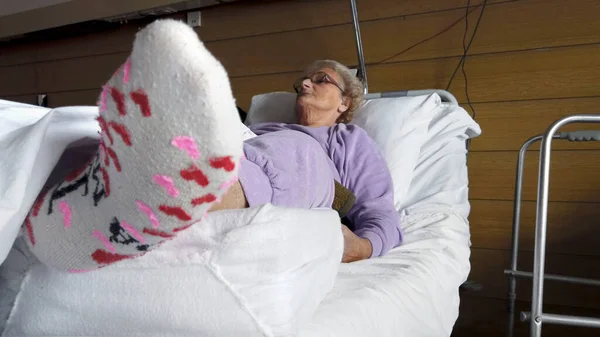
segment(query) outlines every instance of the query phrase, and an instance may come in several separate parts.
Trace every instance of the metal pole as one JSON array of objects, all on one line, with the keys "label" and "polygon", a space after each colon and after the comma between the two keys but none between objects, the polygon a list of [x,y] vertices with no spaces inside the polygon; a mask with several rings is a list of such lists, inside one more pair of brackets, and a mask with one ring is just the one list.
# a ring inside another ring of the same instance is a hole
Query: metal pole
[{"label": "metal pole", "polygon": [[[552,324],[565,325],[585,327],[600,328],[600,319],[592,317],[574,316],[567,315],[549,314],[544,313],[542,316],[542,321],[545,323]],[[531,319],[531,312],[522,312],[521,315],[521,321],[527,321]]]},{"label": "metal pole", "polygon": [[511,263],[509,276],[508,311],[508,326],[507,337],[512,337],[514,333],[514,318],[516,295],[516,280],[515,273],[517,272],[518,252],[518,247],[520,224],[521,205],[522,191],[523,171],[525,155],[529,147],[535,142],[542,139],[542,135],[537,135],[527,140],[520,149],[517,164],[514,201],[513,223],[512,230]]},{"label": "metal pole", "polygon": [[[544,277],[545,280],[561,282],[567,283],[584,285],[593,286],[600,286],[600,280],[574,277],[552,274],[545,274]],[[533,273],[529,272],[519,271],[505,270],[505,274],[509,275],[513,275],[516,277],[528,278],[532,278]]]},{"label": "metal pole", "polygon": [[[542,139],[543,135],[537,135],[530,138],[524,143],[520,149],[517,164],[515,185],[514,204],[512,235],[511,258],[511,265],[509,274],[509,290],[508,297],[509,301],[508,308],[508,326],[507,337],[512,337],[514,333],[514,317],[516,297],[516,278],[518,259],[518,249],[522,196],[522,192],[523,172],[525,156],[528,149],[535,142]],[[555,136],[555,138],[559,138],[559,136]]]},{"label": "metal pole", "polygon": [[368,94],[368,85],[366,69],[363,50],[359,24],[358,17],[356,2],[355,0],[350,0],[351,7],[352,11],[352,17],[354,28],[356,41],[357,51],[359,63],[359,77],[362,80],[364,88],[364,94]]},{"label": "metal pole", "polygon": [[567,124],[576,122],[589,123],[596,123],[600,122],[600,115],[573,115],[562,118],[551,125],[545,133],[542,142],[540,150],[540,156],[536,216],[535,242],[534,249],[534,262],[531,313],[532,317],[530,327],[531,337],[541,337],[542,315],[543,291],[544,271],[546,240],[546,235],[548,204],[550,165],[551,144],[553,137],[561,127]]}]

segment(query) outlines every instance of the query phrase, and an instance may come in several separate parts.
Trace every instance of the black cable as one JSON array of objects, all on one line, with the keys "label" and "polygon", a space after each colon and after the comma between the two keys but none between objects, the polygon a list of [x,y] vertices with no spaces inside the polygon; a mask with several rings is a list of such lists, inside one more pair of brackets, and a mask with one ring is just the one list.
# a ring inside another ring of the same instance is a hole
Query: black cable
[{"label": "black cable", "polygon": [[[463,56],[467,50],[466,42],[468,30],[469,28],[469,11],[471,2],[472,1],[468,0],[466,8],[465,23],[465,29],[463,35],[462,43],[463,49]],[[464,62],[461,63],[464,64]]]},{"label": "black cable", "polygon": [[[439,32],[431,36],[412,45],[396,54],[371,64],[372,65],[377,65],[383,63],[399,56],[422,44],[435,38],[450,30],[464,19],[465,21],[465,29],[462,42],[463,48],[463,53],[459,62],[452,75],[446,88],[447,92],[448,91],[459,68],[462,69],[465,85],[465,94],[469,105],[472,111],[472,118],[475,120],[476,112],[471,103],[468,92],[468,82],[465,67],[465,62],[468,52],[476,34],[484,12],[487,5],[488,0],[484,0],[482,4],[471,7],[471,1],[468,0],[465,15],[461,17]],[[467,46],[466,42],[469,25],[468,20],[468,16],[479,7],[482,7],[472,35]],[[467,151],[470,147],[470,138],[467,142]]]},{"label": "black cable", "polygon": [[[452,75],[446,88],[447,91],[451,85],[454,78],[459,68],[461,67],[465,60],[468,52],[476,34],[482,17],[484,12],[487,5],[487,0],[484,0],[483,5],[479,5],[483,7],[482,8],[476,24],[472,35],[468,45],[464,49],[464,41],[463,44],[463,54]],[[465,28],[465,36],[466,34],[467,28],[466,30]],[[468,14],[465,18],[465,20],[468,16]],[[468,11],[468,7],[467,7],[467,13]]]},{"label": "black cable", "polygon": [[372,64],[373,65],[377,65],[383,63],[399,56],[424,43],[429,41],[439,36],[448,31],[455,26],[461,22],[469,13],[477,9],[475,6],[471,11],[467,10],[466,16],[462,16],[458,19],[445,28],[439,32],[431,36],[412,45],[398,53],[379,61]]},{"label": "black cable", "polygon": [[[469,42],[468,45],[465,45],[466,41],[467,32],[469,27],[468,20],[470,5],[470,0],[468,0],[465,18],[465,29],[463,37],[463,54],[452,75],[446,88],[448,91],[459,68],[461,68],[464,80],[465,88],[465,93],[468,104],[472,112],[472,117],[475,121],[476,116],[476,112],[471,103],[468,91],[468,79],[465,68],[466,59],[468,52],[476,34],[484,12],[487,4],[487,0],[484,0],[481,11],[480,13]],[[472,139],[468,139],[466,143],[467,152],[470,150],[471,140]]]},{"label": "black cable", "polygon": [[[476,112],[472,105],[469,97],[468,86],[468,79],[465,68],[466,60],[466,56],[468,51],[468,47],[466,45],[466,39],[468,28],[468,14],[465,18],[465,32],[463,36],[463,52],[464,58],[461,64],[462,64],[461,68],[464,80],[465,88],[465,94],[469,105],[472,111],[472,117],[474,120],[476,116]],[[478,22],[474,30],[473,34],[469,43],[469,47],[473,40],[476,33],[478,27],[478,23],[479,23],[484,11],[487,0],[485,0],[479,17]],[[470,6],[470,0],[468,0],[467,7],[467,13]]]}]

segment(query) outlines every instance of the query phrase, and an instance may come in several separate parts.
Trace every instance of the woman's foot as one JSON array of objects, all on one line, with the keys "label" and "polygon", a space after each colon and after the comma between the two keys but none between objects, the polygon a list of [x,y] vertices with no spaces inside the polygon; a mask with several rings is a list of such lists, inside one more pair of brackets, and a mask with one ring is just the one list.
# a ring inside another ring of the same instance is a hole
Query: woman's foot
[{"label": "woman's foot", "polygon": [[118,261],[142,255],[201,219],[229,188],[236,177],[242,148],[238,114],[226,72],[220,63],[205,48],[191,28],[178,21],[162,20],[153,23],[137,34],[131,56],[103,88],[99,103],[100,113],[98,120],[102,130],[99,150],[89,164],[72,173],[37,200],[25,222],[25,230],[31,250],[43,263],[62,270],[83,271],[97,269]]}]

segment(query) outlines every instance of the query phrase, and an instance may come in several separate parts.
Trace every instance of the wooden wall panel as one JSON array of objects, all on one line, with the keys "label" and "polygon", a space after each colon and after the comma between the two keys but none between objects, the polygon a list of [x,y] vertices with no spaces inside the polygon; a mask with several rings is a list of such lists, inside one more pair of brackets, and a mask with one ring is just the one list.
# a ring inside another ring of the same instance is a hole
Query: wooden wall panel
[{"label": "wooden wall panel", "polygon": [[[564,1],[554,0],[552,1],[531,1],[524,5],[517,2],[489,6],[485,14],[486,19],[482,24],[477,34],[485,35],[485,39],[476,39],[470,50],[471,55],[478,54],[600,42],[600,35],[592,33],[600,30],[600,22],[596,28],[586,24],[594,13],[580,10],[588,4],[596,6],[598,2],[586,0],[582,7],[567,6]],[[226,40],[206,44],[226,66],[232,76],[240,76],[295,71],[299,70],[316,58],[332,58],[346,64],[357,65],[353,30],[352,25],[344,25],[323,27],[307,30],[299,30],[278,34],[249,37],[244,39]],[[414,48],[410,47],[432,36],[464,17],[465,9],[442,11],[415,16],[404,16],[366,22],[361,24],[366,60],[369,64],[376,64],[382,61],[393,62],[412,60],[429,59],[463,55],[462,40],[464,32],[464,25],[458,24],[435,40],[428,41]],[[556,17],[580,23],[565,31],[556,21]],[[510,29],[502,30],[497,29],[498,25],[503,25],[507,17],[511,17]],[[470,19],[474,22],[479,14],[478,9],[470,14]],[[407,50],[402,55],[389,59],[403,50]],[[529,29],[532,21],[536,22],[535,29]],[[566,11],[564,16],[554,15],[561,11]]]},{"label": "wooden wall panel", "polygon": [[73,105],[95,105],[99,98],[101,92],[101,88],[96,89],[76,91],[62,92],[53,94],[48,97],[48,102],[49,106],[57,107]]},{"label": "wooden wall panel", "polygon": [[[600,256],[598,246],[600,235],[600,226],[597,225],[600,218],[600,204],[596,203],[560,202],[550,202],[549,206],[547,240],[547,252],[578,255]],[[514,202],[510,201],[484,200],[471,200],[472,211],[469,218],[470,222],[472,248],[485,248],[501,250],[511,249]],[[524,201],[521,207],[521,228],[519,238],[519,249],[526,251],[533,251],[534,241],[534,233],[536,217],[536,201]]]},{"label": "wooden wall panel", "polygon": [[[482,135],[472,141],[470,151],[518,151],[526,140],[535,135],[544,133],[552,123],[565,116],[576,114],[600,114],[600,97],[585,97],[587,98],[535,100],[489,103],[479,103],[473,104],[476,114],[476,118],[483,131]],[[553,149],[566,149],[575,150],[600,148],[600,142],[581,142],[555,141],[551,144]],[[600,130],[600,124],[584,124],[580,123],[565,126],[561,131],[587,130]],[[539,141],[528,149],[532,150],[539,150]],[[473,113],[468,105],[463,104],[466,110]]]},{"label": "wooden wall panel", "polygon": [[[499,54],[473,56],[468,59],[466,67],[469,81],[469,95],[472,102],[491,102],[559,98],[600,96],[600,88],[597,84],[597,80],[600,76],[600,45],[591,45],[539,51],[510,52]],[[368,67],[369,75],[370,91],[374,92],[413,89],[445,88],[460,58],[435,59],[385,64]],[[289,91],[294,80],[300,72],[292,72],[253,76],[246,78],[233,78],[231,82],[238,82],[238,86],[234,86],[234,93],[241,107],[247,108],[252,96],[264,92],[275,90]],[[457,75],[450,89],[460,102],[466,102],[462,75]],[[560,83],[572,83],[568,87]]]},{"label": "wooden wall panel", "polygon": [[[299,29],[330,27],[342,24],[350,31],[351,42],[350,47],[354,48],[354,43],[348,2],[341,0],[328,0],[324,1],[313,1],[309,7],[305,1],[248,1],[238,4],[212,7],[202,10],[202,27],[195,28],[204,42],[237,39],[245,37],[282,32],[292,32]],[[98,33],[76,36],[68,39],[44,41],[33,44],[12,44],[6,47],[6,53],[0,54],[0,66],[4,66],[66,58],[106,54],[129,51],[135,32],[144,24],[132,23]],[[360,21],[366,22],[388,18],[407,18],[421,13],[440,12],[450,9],[461,8],[467,4],[466,0],[453,0],[449,1],[437,0],[399,3],[392,0],[367,1],[358,4],[360,11]],[[184,19],[184,15],[176,13],[168,17],[176,19]],[[489,4],[509,2],[505,0],[492,0]],[[316,10],[322,15],[315,16]],[[480,1],[473,1],[474,5]]]},{"label": "wooden wall panel", "polygon": [[[248,1],[230,6],[213,7],[203,12],[203,26],[196,29],[202,39],[208,41],[229,39],[281,32],[351,23],[351,15],[348,1],[340,0],[294,0],[290,1],[274,1],[268,2]],[[467,7],[467,0],[438,0],[416,1],[376,0],[357,0],[357,6],[361,22],[400,16],[404,17],[426,13]],[[504,0],[489,0],[488,4],[508,2]],[[483,2],[480,0],[475,0],[470,3],[476,5]]]},{"label": "wooden wall panel", "polygon": [[98,55],[103,55],[130,51],[135,34],[141,25],[125,25],[120,27],[112,29],[108,29],[97,33],[90,33],[66,39],[52,39],[29,44],[17,43],[4,47],[0,46],[4,53],[0,53],[0,67],[5,67],[14,65],[56,60],[76,58]]},{"label": "wooden wall panel", "polygon": [[[490,5],[485,14],[486,18],[478,33],[484,35],[486,39],[477,39],[470,50],[470,55],[487,53],[600,42],[600,35],[594,34],[600,27],[590,27],[586,24],[594,13],[580,10],[582,7],[567,6],[562,0],[529,2],[526,6],[516,2],[508,4]],[[353,29],[350,24],[335,26],[326,26],[308,30],[298,30],[279,34],[254,36],[243,39],[225,40],[206,44],[224,62],[233,76],[251,75],[301,70],[306,64],[317,58],[334,58],[344,63],[353,65],[357,63],[354,40]],[[457,9],[406,17],[402,16],[365,22],[361,24],[366,60],[368,64],[376,64],[382,61],[393,62],[463,55],[462,40],[464,32],[464,25],[456,24],[437,39],[428,41],[413,48],[409,48],[435,35],[452,24],[460,21],[465,15],[465,9]],[[556,21],[557,17],[570,20],[576,17],[579,23],[566,32]],[[508,17],[514,18],[508,29],[502,30],[496,29]],[[470,19],[474,22],[479,14],[479,9],[470,13]],[[532,20],[536,22],[536,29],[528,29]],[[566,11],[564,16],[553,15],[561,11]],[[596,1],[586,1],[591,5],[596,5]],[[547,16],[547,9],[553,14]],[[392,57],[401,51],[402,55]]]},{"label": "wooden wall panel", "polygon": [[[96,89],[59,92],[53,93],[47,96],[49,107],[55,107],[87,105],[95,105],[101,92],[101,88]],[[35,105],[37,101],[36,95],[27,95],[7,96],[3,99]]]},{"label": "wooden wall panel", "polygon": [[37,91],[36,90],[36,79],[37,79],[35,66],[27,65],[22,66],[6,67],[0,67],[0,97],[11,95],[20,95]]},{"label": "wooden wall panel", "polygon": [[18,95],[14,96],[10,96],[0,97],[0,99],[1,99],[22,103],[36,105],[37,103],[37,96],[35,95]]},{"label": "wooden wall panel", "polygon": [[[469,56],[466,67],[469,78],[471,100],[477,102],[539,99],[553,97],[580,97],[600,95],[600,89],[595,83],[600,74],[600,47],[593,45],[521,52],[508,52],[525,44],[536,43],[540,37],[535,34],[518,34],[519,28],[508,32],[493,30],[483,40],[500,53]],[[247,108],[251,96],[267,90],[287,90],[298,72],[316,58],[334,58],[350,64],[356,63],[351,25],[339,25],[238,39],[211,42],[206,45],[225,65],[234,82],[238,77],[254,75],[240,82],[251,82],[252,86],[234,85],[234,92],[242,107]],[[370,83],[372,91],[436,88],[445,88],[458,61],[458,57],[436,58],[459,54],[461,33],[458,26],[450,39],[446,36],[428,44],[427,48],[410,50],[418,53],[408,57],[422,60],[369,66]],[[97,61],[101,59],[116,59],[125,57],[135,30],[130,28],[117,35],[99,41],[98,46],[85,39],[68,47],[59,45],[55,52],[39,51],[30,67],[41,68],[40,81],[49,80],[53,85],[56,77],[46,78],[43,72],[47,67],[58,70],[81,66],[94,72],[105,71],[99,78],[105,79],[112,70],[107,69],[115,62]],[[401,45],[409,45],[413,42],[409,40],[394,44],[388,42],[399,38],[385,34],[393,34],[417,39],[439,26],[442,21],[455,20],[463,10],[456,9],[414,16],[371,21],[364,24],[365,40],[378,44],[366,49],[375,51],[372,58],[377,60],[387,56]],[[54,85],[49,88],[42,83],[34,90],[56,91],[92,89],[98,85],[94,74],[87,75],[83,71],[83,75],[95,79],[87,86],[82,87],[85,81],[74,81],[70,86]],[[556,43],[579,43],[590,40],[589,27],[582,24],[571,30],[577,38],[568,41],[568,35],[555,37]],[[551,27],[552,16],[538,14],[542,1],[529,1],[524,11],[548,21],[543,25]],[[492,5],[485,17],[504,16],[510,6],[518,6],[519,2]],[[459,73],[450,89],[461,102],[465,102],[463,80]],[[91,49],[112,51],[95,57],[74,58],[74,50],[85,51]],[[8,90],[0,83],[0,95],[17,95],[33,92],[11,85]],[[570,9],[574,22],[586,22],[585,11]],[[285,85],[275,87],[271,76],[286,76]],[[58,63],[51,61],[38,62],[40,55],[54,55]],[[415,34],[394,34],[398,31],[406,31],[414,27]],[[557,0],[552,0],[550,8],[562,8]],[[520,30],[527,32],[525,19],[516,22],[524,25]],[[447,40],[453,40],[454,50],[445,44]],[[507,46],[517,37],[521,38],[512,46]],[[297,41],[311,41],[308,45]],[[498,43],[502,38],[509,42]],[[562,83],[573,83],[563,87]],[[551,38],[541,38],[545,42]],[[115,49],[109,46],[122,46]],[[21,74],[24,68],[18,68]],[[539,44],[535,46],[552,46]]]},{"label": "wooden wall panel", "polygon": [[[600,202],[600,177],[597,173],[600,166],[600,150],[585,150],[583,151],[553,151],[551,157],[550,184],[549,200],[556,201]],[[470,153],[468,161],[470,185],[470,199],[499,200],[512,200],[514,193],[514,184],[516,173],[517,152],[476,152]],[[530,151],[526,156],[524,165],[523,188],[523,200],[536,200],[537,194],[537,183],[539,152]]]},{"label": "wooden wall panel", "polygon": [[28,94],[49,93],[68,91],[88,90],[101,87],[127,58],[127,52],[114,54],[49,61],[9,67],[0,67],[0,78],[9,78],[15,80],[6,80],[0,81],[0,97]]},{"label": "wooden wall panel", "polygon": [[[490,102],[571,97],[600,96],[600,86],[596,85],[600,74],[600,45],[586,45],[575,47],[500,53],[495,54],[472,56],[467,59],[466,70],[468,76],[470,100],[474,102]],[[372,92],[392,90],[434,88],[445,88],[453,71],[458,63],[458,58],[445,58],[441,59],[386,64],[370,67],[369,79]],[[464,83],[461,76],[457,75],[450,89],[460,102],[466,102]]]},{"label": "wooden wall panel", "polygon": [[[510,265],[509,252],[504,250],[480,249],[474,248],[471,257],[472,271],[469,278],[482,286],[482,290],[472,292],[472,296],[479,296],[502,299],[507,299],[508,284],[507,278],[503,273],[504,269],[508,269]],[[600,309],[600,290],[596,287],[576,285],[551,281],[545,281],[544,286],[544,304],[550,304],[584,308]],[[600,280],[600,258],[596,256],[582,256],[555,254],[548,254],[545,265],[546,273],[588,278]],[[531,301],[531,279],[519,279],[516,292],[518,300]],[[529,252],[519,252],[519,270],[532,271],[533,261],[533,254]]]},{"label": "wooden wall panel", "polygon": [[41,92],[50,92],[76,90],[92,89],[96,88],[100,89],[119,67],[127,60],[128,53],[117,53],[115,54],[105,55],[71,59],[67,59],[50,62],[42,62],[35,65],[39,74],[38,83],[38,90]]},{"label": "wooden wall panel", "polygon": [[[475,56],[469,59],[467,67],[470,85],[470,96],[472,101],[479,102],[540,99],[551,97],[575,97],[600,96],[600,86],[595,84],[600,76],[600,45],[592,45],[567,48],[561,48],[543,52],[533,51]],[[101,85],[127,57],[127,53],[115,53],[115,54],[42,62],[12,67],[0,67],[2,78],[13,78],[17,81],[0,81],[0,95],[18,95],[43,91],[47,92],[92,89]],[[443,59],[405,62],[369,67],[372,92],[394,90],[436,88],[445,87],[458,61],[457,57]],[[252,96],[266,91],[277,90],[289,91],[299,72],[255,76],[235,77],[231,79],[235,96],[241,106],[247,108]],[[463,81],[457,76],[450,89],[461,102],[465,102]],[[574,83],[569,86],[561,86],[563,82]],[[542,86],[534,85],[540,82],[548,84]]]}]

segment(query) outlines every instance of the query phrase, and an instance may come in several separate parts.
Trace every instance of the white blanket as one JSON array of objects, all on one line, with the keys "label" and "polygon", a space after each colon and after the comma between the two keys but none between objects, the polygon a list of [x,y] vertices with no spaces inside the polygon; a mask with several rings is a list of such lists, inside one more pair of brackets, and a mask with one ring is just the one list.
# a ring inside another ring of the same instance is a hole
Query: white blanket
[{"label": "white blanket", "polygon": [[0,151],[1,156],[0,165],[0,264],[4,260],[15,239],[29,209],[63,153],[68,146],[78,146],[87,140],[99,141],[99,126],[95,119],[98,109],[94,107],[71,107],[53,110],[39,107],[0,100]]},{"label": "white blanket", "polygon": [[151,335],[164,336],[281,336],[294,335],[309,322],[319,303],[332,288],[343,249],[343,242],[337,213],[330,210],[284,209],[266,205],[259,208],[211,213],[201,224],[183,232],[175,239],[137,259],[122,262],[91,273],[71,274],[56,272],[36,262],[26,273],[3,336],[39,336],[46,335],[115,336]]}]

